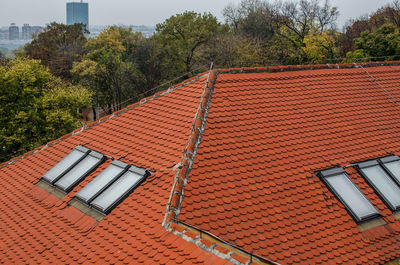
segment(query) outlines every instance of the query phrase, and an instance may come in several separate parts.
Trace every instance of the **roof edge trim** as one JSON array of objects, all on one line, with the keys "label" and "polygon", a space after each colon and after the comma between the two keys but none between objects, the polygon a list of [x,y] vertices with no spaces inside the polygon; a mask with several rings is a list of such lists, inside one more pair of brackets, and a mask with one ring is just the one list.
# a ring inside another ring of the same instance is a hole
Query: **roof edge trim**
[{"label": "roof edge trim", "polygon": [[151,96],[144,98],[139,101],[132,104],[122,109],[104,117],[96,121],[86,124],[70,133],[64,135],[59,138],[49,142],[32,150],[14,158],[10,160],[0,163],[0,169],[5,167],[16,162],[45,149],[61,142],[68,138],[80,133],[86,130],[120,115],[136,107],[140,106],[157,98],[164,95],[174,91],[177,89],[190,84],[197,81],[202,78],[210,74],[207,72],[205,73],[203,72],[184,81],[168,88],[168,89],[158,92],[157,92]]},{"label": "roof edge trim", "polygon": [[168,228],[169,224],[176,221],[178,215],[179,215],[185,187],[188,182],[189,173],[190,173],[198,147],[201,142],[202,135],[205,129],[206,121],[211,100],[215,84],[217,80],[219,72],[218,71],[210,70],[204,87],[196,113],[194,117],[189,138],[180,161],[175,167],[178,167],[174,179],[174,183],[172,187],[164,218],[162,224],[166,228]]},{"label": "roof edge trim", "polygon": [[335,69],[358,68],[365,67],[388,66],[396,66],[400,65],[400,61],[380,61],[382,62],[376,61],[378,62],[365,62],[351,63],[329,64],[320,64],[298,65],[281,65],[277,66],[255,67],[232,68],[226,69],[220,69],[214,70],[219,74],[227,74],[246,73],[281,72],[293,71],[306,70],[329,69]]},{"label": "roof edge trim", "polygon": [[169,226],[167,230],[183,239],[196,245],[200,248],[228,261],[234,264],[254,264],[277,265],[281,265],[276,262],[254,254],[248,252],[242,249],[223,240],[209,232],[201,230],[196,227],[181,221],[178,221],[178,223],[174,223]]}]

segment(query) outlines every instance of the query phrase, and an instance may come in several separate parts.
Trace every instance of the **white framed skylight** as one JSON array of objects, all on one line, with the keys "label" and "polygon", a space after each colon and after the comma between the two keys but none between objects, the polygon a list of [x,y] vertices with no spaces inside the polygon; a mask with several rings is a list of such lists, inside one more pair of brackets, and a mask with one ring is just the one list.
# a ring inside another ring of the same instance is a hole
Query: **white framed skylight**
[{"label": "white framed skylight", "polygon": [[51,184],[53,184],[59,179],[67,172],[84,158],[90,151],[89,149],[82,146],[77,146],[71,153],[66,156],[58,163],[52,168],[42,176],[42,179]]},{"label": "white framed skylight", "polygon": [[54,185],[60,189],[68,193],[71,190],[104,161],[104,155],[96,152],[92,151],[77,164],[61,177]]},{"label": "white framed skylight", "polygon": [[61,191],[65,193],[69,192],[102,163],[105,161],[105,156],[99,153],[82,146],[77,146],[72,152],[65,157],[57,164],[42,176],[42,180]]},{"label": "white framed skylight", "polygon": [[379,164],[377,160],[373,160],[364,162],[357,164],[356,168],[359,172],[361,176],[363,176],[366,181],[374,190],[377,194],[388,207],[393,211],[400,209],[400,188],[393,180],[385,170]]},{"label": "white framed skylight", "polygon": [[346,208],[350,215],[354,218],[356,222],[362,222],[376,217],[380,215],[376,208],[372,204],[359,189],[351,180],[346,173],[342,168],[334,168],[318,172],[317,174],[330,190]]},{"label": "white framed skylight", "polygon": [[132,166],[124,173],[114,182],[110,185],[90,203],[90,206],[99,211],[105,214],[107,214],[129,195],[140,183],[144,181],[147,176],[151,174],[150,172],[144,169]]},{"label": "white framed skylight", "polygon": [[379,161],[382,166],[390,175],[395,182],[400,188],[400,157],[393,155],[394,156],[390,156],[379,159]]},{"label": "white framed skylight", "polygon": [[115,159],[111,164],[96,177],[78,192],[75,196],[76,198],[85,203],[88,204],[96,197],[101,193],[107,188],[117,179],[124,173],[125,173],[130,166],[128,164],[121,162]]}]

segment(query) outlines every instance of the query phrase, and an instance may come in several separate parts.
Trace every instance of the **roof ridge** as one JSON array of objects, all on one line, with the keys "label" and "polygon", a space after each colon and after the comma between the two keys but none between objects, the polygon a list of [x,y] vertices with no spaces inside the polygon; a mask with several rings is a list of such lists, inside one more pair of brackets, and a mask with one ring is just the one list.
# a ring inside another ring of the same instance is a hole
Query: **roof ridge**
[{"label": "roof ridge", "polygon": [[81,127],[76,129],[68,134],[64,135],[59,138],[49,142],[21,155],[7,161],[0,163],[0,169],[1,169],[7,166],[27,157],[45,149],[63,141],[71,137],[87,130],[93,127],[111,119],[124,113],[128,111],[151,101],[159,97],[170,93],[174,91],[179,88],[183,87],[192,83],[206,76],[209,72],[203,72],[185,80],[164,90],[157,92],[150,96],[144,98],[137,102],[131,104],[124,108],[113,113],[103,117],[96,121],[85,124]]},{"label": "roof ridge", "polygon": [[193,164],[197,149],[201,141],[201,136],[204,131],[211,99],[215,84],[219,74],[219,72],[215,70],[210,70],[200,100],[192,125],[191,132],[180,162],[176,166],[178,167],[174,179],[174,183],[172,187],[164,218],[162,225],[168,230],[169,225],[175,222],[176,218],[179,214],[185,187],[188,181],[188,176]]},{"label": "roof ridge", "polygon": [[297,65],[280,65],[276,66],[254,67],[230,68],[223,68],[214,70],[219,74],[224,74],[229,73],[233,74],[242,73],[252,73],[275,72],[281,72],[294,71],[305,70],[328,69],[338,69],[353,68],[357,68],[359,64],[364,67],[387,66],[396,65],[400,65],[400,61],[378,61],[376,62],[361,62],[353,63],[319,64]]}]

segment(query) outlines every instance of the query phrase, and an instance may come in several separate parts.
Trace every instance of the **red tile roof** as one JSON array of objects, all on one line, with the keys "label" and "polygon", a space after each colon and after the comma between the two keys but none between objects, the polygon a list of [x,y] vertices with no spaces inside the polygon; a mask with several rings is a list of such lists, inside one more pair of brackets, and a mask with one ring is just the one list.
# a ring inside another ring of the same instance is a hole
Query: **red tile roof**
[{"label": "red tile roof", "polygon": [[[353,65],[297,66],[219,70],[209,74],[204,74],[168,90],[155,95],[73,133],[4,164],[0,171],[0,263],[98,263],[193,264],[198,263],[215,264],[256,262],[290,264],[372,264],[383,263],[400,256],[400,223],[352,167],[345,168],[348,174],[380,212],[387,224],[362,232],[343,206],[317,177],[314,172],[336,166],[343,167],[358,162],[391,154],[400,154],[400,106],[389,101],[389,95],[375,82],[377,81],[396,99],[400,99],[400,66],[396,62],[382,65],[367,65],[366,70],[377,80],[372,80],[363,69]],[[68,204],[75,194],[110,163],[110,158],[62,200],[35,185],[41,176],[77,145],[82,145],[111,157],[156,172],[99,223]]]},{"label": "red tile roof", "polygon": [[[400,256],[400,222],[351,166],[346,169],[351,178],[361,189],[380,212],[388,224],[362,232],[343,206],[317,177],[314,172],[336,166],[344,167],[352,163],[385,156],[389,154],[400,154],[400,106],[389,101],[388,94],[360,68],[349,66],[338,69],[334,68],[281,72],[280,68],[244,71],[221,73],[217,78],[208,112],[207,121],[185,186],[183,199],[176,218],[214,235],[253,254],[284,264],[319,264],[323,263],[346,264],[379,264]],[[400,65],[388,65],[365,68],[396,99],[400,99]]]},{"label": "red tile roof", "polygon": [[[161,225],[174,177],[174,165],[179,161],[189,136],[192,122],[204,87],[205,76],[172,91],[166,91],[155,99],[149,98],[146,103],[129,107],[117,116],[107,118],[100,124],[93,123],[88,129],[55,142],[50,146],[41,147],[36,152],[3,167],[0,172],[0,264],[20,264],[32,263],[39,264],[124,263],[136,264],[140,263],[151,264],[194,264],[198,263],[221,264],[229,262],[203,250],[193,252],[191,248],[192,244],[166,230]],[[61,200],[35,185],[44,173],[56,164],[59,160],[73,149],[77,145],[82,145],[125,162],[151,170],[157,171],[110,214],[99,222],[67,204],[75,194],[110,163],[110,159]]]}]

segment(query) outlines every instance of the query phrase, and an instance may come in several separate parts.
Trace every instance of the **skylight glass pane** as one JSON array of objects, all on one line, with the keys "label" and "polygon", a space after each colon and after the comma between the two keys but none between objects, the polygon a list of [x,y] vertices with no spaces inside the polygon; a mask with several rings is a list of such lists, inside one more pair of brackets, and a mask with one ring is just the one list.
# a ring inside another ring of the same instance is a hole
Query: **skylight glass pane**
[{"label": "skylight glass pane", "polygon": [[326,176],[326,180],[329,184],[341,198],[344,202],[351,210],[357,217],[360,221],[371,215],[378,214],[378,211],[374,207],[349,178],[343,173],[340,174],[327,177]]},{"label": "skylight glass pane", "polygon": [[76,198],[77,197],[86,203],[90,202],[91,200],[101,192],[112,182],[119,176],[119,174],[125,170],[125,167],[121,167],[113,164],[111,164],[95,178],[76,194]]},{"label": "skylight glass pane", "polygon": [[43,179],[53,184],[57,179],[60,176],[64,173],[77,162],[88,153],[75,149],[73,151],[64,158],[62,160],[46,173],[43,175]]},{"label": "skylight glass pane", "polygon": [[400,207],[400,189],[390,177],[380,166],[376,165],[371,167],[362,168],[361,170],[372,184],[377,191],[379,193],[383,196],[387,204],[391,206],[392,210],[396,210],[396,208]]},{"label": "skylight glass pane", "polygon": [[103,212],[107,212],[121,199],[134,188],[137,184],[145,176],[143,176],[131,171],[128,171],[124,174],[92,202],[91,205]]},{"label": "skylight glass pane", "polygon": [[393,176],[397,181],[400,185],[400,160],[396,160],[398,161],[389,162],[384,164],[387,168],[388,169],[389,169]]},{"label": "skylight glass pane", "polygon": [[55,183],[55,187],[56,186],[67,192],[75,185],[94,169],[94,168],[100,164],[101,160],[101,158],[92,155],[93,151],[91,153],[82,160],[74,167],[69,171],[60,179]]}]

